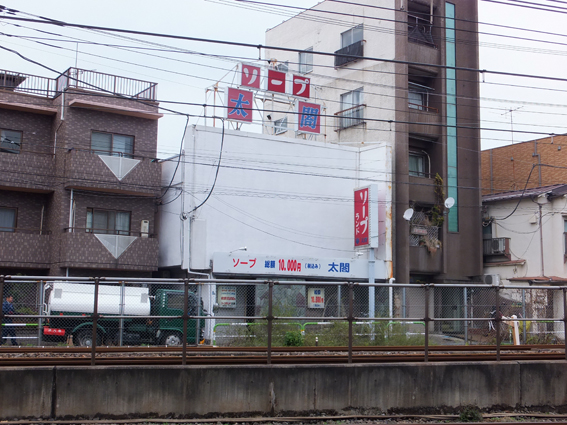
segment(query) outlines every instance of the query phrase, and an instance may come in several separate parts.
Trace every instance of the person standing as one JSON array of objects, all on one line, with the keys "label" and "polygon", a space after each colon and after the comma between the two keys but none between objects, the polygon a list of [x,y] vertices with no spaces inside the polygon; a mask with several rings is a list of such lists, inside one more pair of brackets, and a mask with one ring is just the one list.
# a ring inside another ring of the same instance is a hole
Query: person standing
[{"label": "person standing", "polygon": [[18,345],[16,338],[15,330],[13,326],[5,326],[8,324],[12,324],[14,320],[10,317],[4,317],[7,315],[14,315],[15,311],[13,303],[13,296],[8,295],[4,301],[2,308],[4,316],[3,324],[2,329],[2,339],[0,342],[0,344],[4,344],[9,338],[14,346]]}]

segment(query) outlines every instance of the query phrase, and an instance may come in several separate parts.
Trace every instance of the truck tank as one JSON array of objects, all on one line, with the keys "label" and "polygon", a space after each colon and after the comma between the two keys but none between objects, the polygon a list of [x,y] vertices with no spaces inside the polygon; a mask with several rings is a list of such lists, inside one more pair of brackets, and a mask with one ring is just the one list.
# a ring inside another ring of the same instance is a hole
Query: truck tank
[{"label": "truck tank", "polygon": [[[98,313],[109,315],[121,315],[121,290],[124,290],[124,315],[139,316],[150,316],[151,305],[148,288],[122,286],[99,285],[98,304]],[[90,314],[94,312],[94,292],[95,286],[92,284],[74,284],[55,281],[48,300],[48,311],[51,315],[52,312],[86,313]]]}]

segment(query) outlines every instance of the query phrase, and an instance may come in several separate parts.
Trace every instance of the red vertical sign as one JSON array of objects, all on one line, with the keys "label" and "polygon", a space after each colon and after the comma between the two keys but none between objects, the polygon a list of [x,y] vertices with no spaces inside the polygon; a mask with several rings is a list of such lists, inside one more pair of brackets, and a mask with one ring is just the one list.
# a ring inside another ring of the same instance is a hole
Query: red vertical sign
[{"label": "red vertical sign", "polygon": [[354,227],[355,235],[355,247],[363,246],[367,246],[370,244],[369,237],[370,232],[369,231],[369,188],[364,188],[354,191],[354,198],[355,203],[354,207],[355,229]]},{"label": "red vertical sign", "polygon": [[286,74],[287,73],[269,69],[268,72],[268,91],[280,93],[285,94],[286,92]]},{"label": "red vertical sign", "polygon": [[227,88],[226,103],[227,119],[231,120],[247,122],[252,122],[253,92],[231,88]]},{"label": "red vertical sign", "polygon": [[251,88],[260,89],[260,82],[261,68],[252,65],[242,64],[241,67],[242,68],[241,75],[241,86],[249,87]]}]

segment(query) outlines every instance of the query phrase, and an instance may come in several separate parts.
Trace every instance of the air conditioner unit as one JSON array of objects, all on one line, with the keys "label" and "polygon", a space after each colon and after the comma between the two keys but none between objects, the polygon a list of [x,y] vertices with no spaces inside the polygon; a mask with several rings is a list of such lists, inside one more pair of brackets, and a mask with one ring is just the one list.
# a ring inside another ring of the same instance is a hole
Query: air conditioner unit
[{"label": "air conditioner unit", "polygon": [[505,238],[496,238],[492,239],[492,254],[505,254],[506,250]]},{"label": "air conditioner unit", "polygon": [[141,237],[144,238],[148,238],[149,236],[149,220],[142,220],[141,223]]},{"label": "air conditioner unit", "polygon": [[485,274],[483,278],[484,283],[488,285],[498,286],[501,284],[501,280],[499,274]]}]

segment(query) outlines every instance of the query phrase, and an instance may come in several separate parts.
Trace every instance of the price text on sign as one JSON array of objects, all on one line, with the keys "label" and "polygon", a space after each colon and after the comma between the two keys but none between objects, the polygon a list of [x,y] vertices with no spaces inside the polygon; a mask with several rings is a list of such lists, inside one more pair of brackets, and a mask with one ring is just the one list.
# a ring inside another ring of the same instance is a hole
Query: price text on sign
[{"label": "price text on sign", "polygon": [[279,269],[281,271],[292,271],[301,272],[302,268],[302,264],[296,260],[288,259],[289,260],[281,259],[279,261],[278,259]]}]

